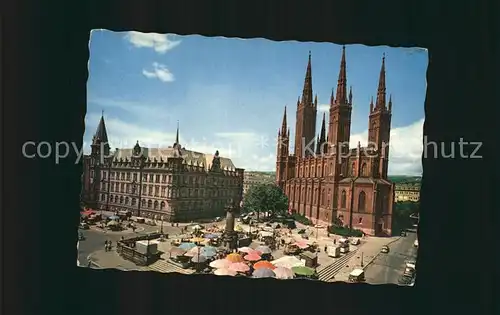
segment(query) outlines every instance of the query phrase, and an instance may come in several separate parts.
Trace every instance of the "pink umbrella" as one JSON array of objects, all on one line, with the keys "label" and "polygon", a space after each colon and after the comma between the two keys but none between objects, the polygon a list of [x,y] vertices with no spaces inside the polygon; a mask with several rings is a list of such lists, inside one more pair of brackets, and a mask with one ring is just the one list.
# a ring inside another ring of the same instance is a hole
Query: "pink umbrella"
[{"label": "pink umbrella", "polygon": [[246,272],[250,270],[250,268],[247,264],[240,262],[238,263],[234,263],[230,265],[228,269],[237,272]]},{"label": "pink umbrella", "polygon": [[256,255],[261,256],[262,254],[262,252],[258,250],[252,249],[252,250],[247,253],[247,254],[252,255]]},{"label": "pink umbrella", "polygon": [[215,260],[211,262],[210,262],[209,266],[213,268],[220,269],[225,269],[229,268],[229,267],[232,263],[229,261],[225,259],[218,259],[220,260]]},{"label": "pink umbrella", "polygon": [[216,269],[214,273],[215,275],[222,276],[236,276],[237,272],[226,268],[222,268],[220,269]]},{"label": "pink umbrella", "polygon": [[295,243],[293,244],[301,249],[304,249],[309,247],[309,245],[305,242],[300,241]]},{"label": "pink umbrella", "polygon": [[293,279],[294,277],[294,273],[291,269],[283,267],[277,267],[277,268],[273,270],[275,274],[277,279]]},{"label": "pink umbrella", "polygon": [[261,256],[256,253],[252,253],[250,254],[246,254],[248,255],[244,256],[244,259],[248,261],[257,261],[261,259]]},{"label": "pink umbrella", "polygon": [[200,255],[202,254],[201,247],[194,247],[188,251],[184,254],[184,256],[193,257],[197,256],[199,253]]}]

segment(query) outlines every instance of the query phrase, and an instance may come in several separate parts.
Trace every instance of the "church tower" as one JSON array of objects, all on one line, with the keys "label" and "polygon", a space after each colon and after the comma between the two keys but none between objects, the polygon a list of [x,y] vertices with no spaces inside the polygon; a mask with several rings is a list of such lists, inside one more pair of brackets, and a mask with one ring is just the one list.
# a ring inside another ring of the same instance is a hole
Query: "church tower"
[{"label": "church tower", "polygon": [[[330,112],[328,137],[329,145],[329,153],[332,157],[336,154],[337,158],[340,152],[346,152],[349,148],[351,122],[352,104],[352,88],[347,94],[347,84],[345,46],[342,49],[342,54],[338,79],[335,98],[333,89],[332,91],[330,101]],[[337,177],[341,170],[336,166],[329,175]],[[339,166],[345,162],[337,159],[334,163]]]},{"label": "church tower", "polygon": [[284,111],[281,129],[278,131],[277,150],[276,173],[276,184],[284,191],[286,181],[288,178],[288,167],[287,163],[289,154],[289,132],[287,129],[287,120],[286,105]]},{"label": "church tower", "polygon": [[370,106],[369,127],[368,138],[368,147],[378,152],[375,164],[374,164],[372,177],[378,178],[387,179],[388,168],[389,146],[391,124],[392,108],[392,99],[390,96],[388,104],[386,102],[385,54],[382,59],[382,64],[380,72],[377,95],[375,105],[373,102],[373,97]]},{"label": "church tower", "polygon": [[[306,72],[304,86],[302,96],[297,102],[295,137],[295,157],[300,158],[307,156],[312,156],[314,153],[315,131],[317,110],[317,98],[313,99],[312,79],[311,60],[311,54],[309,51],[309,57]],[[311,150],[307,150],[308,147]]]},{"label": "church tower", "polygon": [[91,190],[90,199],[91,203],[97,203],[102,182],[107,179],[105,175],[100,172],[108,168],[105,164],[109,162],[110,152],[110,146],[108,142],[108,137],[104,119],[103,112],[102,115],[92,140],[90,158],[90,174]]}]

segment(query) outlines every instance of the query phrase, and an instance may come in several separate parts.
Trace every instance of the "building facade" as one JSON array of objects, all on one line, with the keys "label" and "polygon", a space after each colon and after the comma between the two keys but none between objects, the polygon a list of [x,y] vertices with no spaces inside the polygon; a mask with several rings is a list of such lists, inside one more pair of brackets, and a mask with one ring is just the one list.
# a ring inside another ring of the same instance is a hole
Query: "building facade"
[{"label": "building facade", "polygon": [[179,142],[179,128],[177,128],[176,142],[172,146],[165,148],[149,148],[141,147],[138,141],[132,149],[117,149],[111,153],[104,117],[101,117],[97,130],[93,138],[90,155],[84,159],[83,195],[87,204],[96,210],[123,211],[131,211],[135,216],[160,219],[171,222],[183,222],[225,215],[225,207],[229,200],[242,201],[244,169],[236,168],[230,159],[220,156],[217,150],[213,156],[185,149]]},{"label": "building facade", "polygon": [[407,201],[418,202],[420,199],[420,183],[399,183],[395,185],[395,198],[396,202],[402,202]]},{"label": "building facade", "polygon": [[265,184],[274,183],[275,179],[275,175],[272,175],[268,173],[260,172],[245,172],[244,176],[243,191],[243,195],[245,195],[250,188],[255,185],[261,184]]},{"label": "building facade", "polygon": [[278,132],[276,171],[276,184],[281,187],[289,199],[290,210],[303,214],[317,224],[330,225],[334,222],[341,222],[345,226],[360,230],[370,235],[392,235],[392,214],[394,199],[394,185],[387,179],[392,103],[391,97],[386,102],[385,67],[385,55],[382,59],[376,101],[369,104],[370,113],[368,119],[368,145],[362,148],[358,142],[357,148],[349,148],[353,100],[352,87],[348,92],[345,48],[343,48],[336,91],[332,90],[327,125],[324,113],[320,133],[316,137],[317,96],[313,98],[311,55],[309,56],[302,95],[297,102],[294,152],[290,152],[290,132],[287,126],[286,107],[281,127]]}]

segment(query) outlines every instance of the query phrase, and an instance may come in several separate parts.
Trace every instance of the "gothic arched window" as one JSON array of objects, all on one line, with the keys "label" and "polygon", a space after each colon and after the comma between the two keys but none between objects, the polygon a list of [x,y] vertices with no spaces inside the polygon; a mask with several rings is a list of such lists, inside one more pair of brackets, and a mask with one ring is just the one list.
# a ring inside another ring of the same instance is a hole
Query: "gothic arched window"
[{"label": "gothic arched window", "polygon": [[364,212],[365,210],[366,199],[366,195],[364,191],[361,191],[359,195],[358,206],[358,211],[360,212]]},{"label": "gothic arched window", "polygon": [[366,163],[363,163],[361,169],[361,176],[368,176],[367,171],[366,173],[367,169]]},{"label": "gothic arched window", "polygon": [[341,208],[345,209],[346,207],[346,191],[344,190],[342,190],[341,195]]}]

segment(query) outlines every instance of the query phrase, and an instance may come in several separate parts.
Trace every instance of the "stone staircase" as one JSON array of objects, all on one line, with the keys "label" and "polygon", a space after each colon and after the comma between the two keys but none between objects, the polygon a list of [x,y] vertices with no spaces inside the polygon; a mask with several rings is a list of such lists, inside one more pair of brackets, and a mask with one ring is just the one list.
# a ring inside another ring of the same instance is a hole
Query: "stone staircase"
[{"label": "stone staircase", "polygon": [[355,256],[357,249],[356,250],[348,252],[348,253],[341,257],[335,260],[335,261],[318,272],[318,280],[327,282],[335,277],[335,276],[347,263],[353,256]]},{"label": "stone staircase", "polygon": [[161,259],[159,259],[159,260],[148,266],[141,269],[144,271],[155,271],[163,273],[177,273],[189,275],[194,273],[194,270],[186,269],[184,269],[169,262],[165,260]]}]

